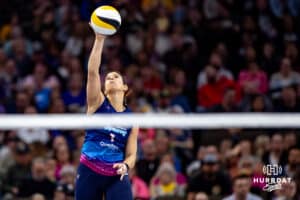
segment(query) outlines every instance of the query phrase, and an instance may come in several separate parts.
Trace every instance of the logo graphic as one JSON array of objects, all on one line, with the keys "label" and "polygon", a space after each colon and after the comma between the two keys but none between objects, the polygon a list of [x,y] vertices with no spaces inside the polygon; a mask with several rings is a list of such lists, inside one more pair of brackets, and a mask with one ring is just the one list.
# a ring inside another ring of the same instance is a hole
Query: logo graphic
[{"label": "logo graphic", "polygon": [[114,142],[115,134],[111,133],[110,132],[111,142]]},{"label": "logo graphic", "polygon": [[281,189],[283,183],[291,183],[292,179],[289,177],[284,177],[282,176],[283,170],[282,166],[278,165],[267,164],[269,165],[264,165],[262,170],[265,177],[261,178],[253,178],[253,183],[258,183],[265,184],[264,188],[263,186],[263,191],[271,192],[275,190]]},{"label": "logo graphic", "polygon": [[271,164],[263,166],[263,173],[268,176],[278,176],[282,174],[282,167],[279,165],[272,165]]}]

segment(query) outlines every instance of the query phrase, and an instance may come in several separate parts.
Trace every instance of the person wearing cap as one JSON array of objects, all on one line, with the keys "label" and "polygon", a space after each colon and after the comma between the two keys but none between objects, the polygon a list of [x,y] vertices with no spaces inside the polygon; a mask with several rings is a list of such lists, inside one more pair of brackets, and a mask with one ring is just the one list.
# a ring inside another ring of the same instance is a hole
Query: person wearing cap
[{"label": "person wearing cap", "polygon": [[192,200],[194,199],[197,192],[204,192],[209,195],[211,196],[218,197],[225,195],[230,194],[231,186],[231,182],[228,175],[225,174],[220,168],[219,159],[218,154],[212,153],[207,153],[203,158],[201,162],[201,165],[200,170],[198,174],[191,178],[188,184],[187,194],[187,198],[188,200]]},{"label": "person wearing cap", "polygon": [[32,162],[31,169],[31,173],[29,177],[25,177],[21,182],[19,187],[19,191],[17,197],[26,198],[27,198],[37,193],[44,195],[47,199],[51,199],[53,198],[53,194],[55,190],[55,183],[48,179],[46,175],[46,166],[45,159],[40,157],[36,157]]},{"label": "person wearing cap", "polygon": [[13,131],[10,131],[6,132],[0,133],[3,138],[3,143],[0,149],[0,180],[7,174],[7,170],[12,166],[15,164],[14,155],[14,150],[16,147],[16,145],[19,140],[15,135],[15,132]]},{"label": "person wearing cap", "polygon": [[3,190],[4,196],[8,195],[12,195],[14,196],[18,194],[19,192],[19,186],[24,178],[30,177],[31,156],[29,147],[26,143],[22,142],[18,142],[15,149],[14,154],[15,164],[9,168],[6,175],[2,181],[6,184],[3,186]]}]

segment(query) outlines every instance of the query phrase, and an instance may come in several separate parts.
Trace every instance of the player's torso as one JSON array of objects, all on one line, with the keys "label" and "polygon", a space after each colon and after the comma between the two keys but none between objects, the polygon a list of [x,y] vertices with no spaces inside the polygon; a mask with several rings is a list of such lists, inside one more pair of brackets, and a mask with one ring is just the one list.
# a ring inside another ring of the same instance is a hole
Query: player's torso
[{"label": "player's torso", "polygon": [[[125,154],[125,149],[128,137],[131,131],[131,127],[112,127],[108,126],[100,129],[92,129],[86,130],[86,134],[84,143],[82,149],[82,156],[91,161],[100,161],[107,164],[112,163],[120,162],[124,160]],[[130,112],[127,107],[124,112],[116,112],[107,99],[105,99],[101,106],[97,110],[94,114],[121,114]]]},{"label": "player's torso", "polygon": [[92,159],[96,159],[101,160],[107,162],[118,162],[123,160],[128,136],[129,136],[131,130],[130,128],[114,127],[104,127],[103,129],[93,130],[87,130],[86,133],[85,140],[83,145],[82,152]]}]

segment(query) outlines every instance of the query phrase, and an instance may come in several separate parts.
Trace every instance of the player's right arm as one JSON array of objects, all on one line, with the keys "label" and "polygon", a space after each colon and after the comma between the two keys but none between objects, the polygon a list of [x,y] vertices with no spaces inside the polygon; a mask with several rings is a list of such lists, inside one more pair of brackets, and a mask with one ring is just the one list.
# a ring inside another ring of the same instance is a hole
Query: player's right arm
[{"label": "player's right arm", "polygon": [[104,95],[101,90],[101,83],[100,79],[99,70],[101,62],[101,59],[105,37],[99,34],[96,34],[95,40],[93,46],[89,59],[88,64],[87,87],[86,86],[87,91],[87,114],[91,114],[94,113],[103,102],[104,100]]}]

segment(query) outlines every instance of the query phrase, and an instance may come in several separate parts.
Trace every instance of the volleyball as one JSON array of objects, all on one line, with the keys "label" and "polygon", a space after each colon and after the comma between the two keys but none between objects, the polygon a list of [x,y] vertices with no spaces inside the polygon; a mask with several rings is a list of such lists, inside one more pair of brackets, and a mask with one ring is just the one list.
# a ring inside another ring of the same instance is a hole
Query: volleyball
[{"label": "volleyball", "polygon": [[91,26],[95,32],[104,35],[111,35],[115,34],[121,25],[121,17],[119,12],[118,11],[118,10],[111,6],[105,5],[106,6],[101,6],[94,10],[91,16],[90,22]]}]

